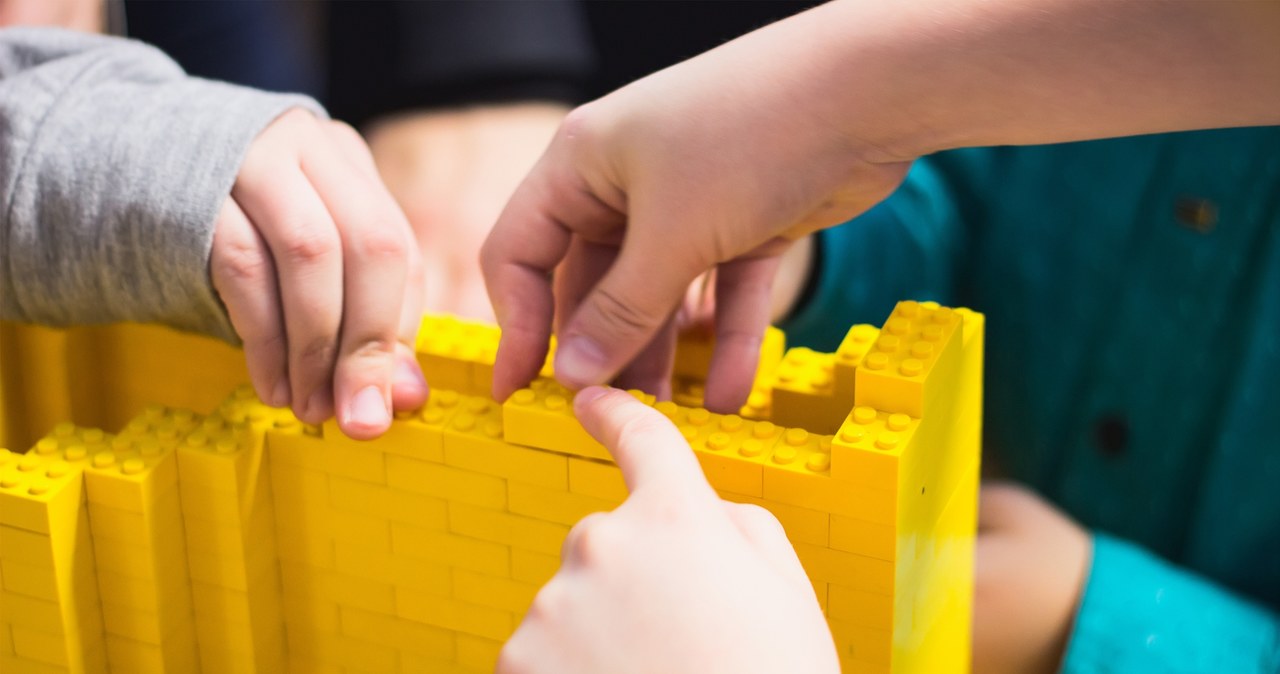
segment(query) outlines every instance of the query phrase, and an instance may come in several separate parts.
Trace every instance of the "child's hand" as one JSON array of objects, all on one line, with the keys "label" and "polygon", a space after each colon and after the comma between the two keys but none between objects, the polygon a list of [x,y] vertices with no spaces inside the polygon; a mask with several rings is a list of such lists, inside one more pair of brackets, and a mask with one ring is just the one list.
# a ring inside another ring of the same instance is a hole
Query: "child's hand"
[{"label": "child's hand", "polygon": [[1089,533],[1033,493],[1016,485],[984,483],[981,491],[975,579],[973,671],[994,674],[1013,673],[1050,674],[1059,670],[1090,562],[1091,546]]},{"label": "child's hand", "polygon": [[426,399],[427,387],[411,350],[421,316],[422,268],[409,224],[379,179],[366,146],[352,128],[295,109],[276,119],[252,144],[216,224],[210,263],[213,283],[243,344],[251,377],[260,398],[275,406],[290,406],[301,420],[317,424],[335,413],[343,431],[354,438],[375,438],[390,425],[392,410],[416,407]]},{"label": "child's hand", "polygon": [[[780,255],[793,238],[847,220],[887,196],[906,174],[907,162],[876,163],[880,155],[794,102],[795,65],[772,50],[782,42],[804,42],[783,22],[635,83],[571,113],[539,163],[512,198],[482,250],[482,265],[503,335],[494,377],[494,394],[501,399],[529,381],[541,367],[555,313],[561,322],[555,368],[558,379],[573,388],[608,382],[620,374],[658,371],[668,364],[674,337],[670,318],[693,279],[710,268],[717,269],[716,308],[717,349],[708,379],[705,404],[713,410],[737,410],[749,391],[760,340],[770,316],[770,288]],[[553,292],[550,276],[555,269],[559,283]]]},{"label": "child's hand", "polygon": [[501,652],[498,672],[573,674],[591,672],[777,672],[838,673],[836,650],[810,584],[778,521],[760,507],[722,502],[711,489],[686,441],[665,417],[621,390],[590,388],[577,395],[574,409],[585,427],[613,453],[632,495],[615,511],[588,516],[571,531],[564,544],[560,571],[538,594],[523,622]]}]

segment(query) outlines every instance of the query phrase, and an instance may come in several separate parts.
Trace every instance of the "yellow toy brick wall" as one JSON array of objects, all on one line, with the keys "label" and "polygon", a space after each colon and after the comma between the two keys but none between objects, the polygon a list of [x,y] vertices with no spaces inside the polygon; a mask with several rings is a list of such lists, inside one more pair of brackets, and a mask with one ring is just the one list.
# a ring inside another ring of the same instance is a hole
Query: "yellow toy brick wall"
[{"label": "yellow toy brick wall", "polygon": [[[24,455],[0,453],[0,672],[470,672],[491,671],[502,642],[515,629],[541,584],[555,574],[561,542],[573,524],[589,513],[613,508],[627,496],[619,470],[571,416],[571,395],[545,377],[500,405],[487,396],[497,332],[492,328],[438,317],[425,323],[418,356],[435,387],[427,406],[398,418],[387,436],[366,444],[345,439],[334,426],[307,427],[241,388],[206,415],[152,405],[113,434],[61,423]],[[713,486],[727,499],[759,504],[777,515],[800,556],[831,626],[845,672],[967,672],[981,408],[982,316],[974,312],[901,302],[882,330],[856,325],[835,355],[782,349],[781,336],[771,331],[752,399],[739,415],[717,415],[698,407],[708,345],[683,343],[677,363],[676,402],[655,403],[687,437]]]}]

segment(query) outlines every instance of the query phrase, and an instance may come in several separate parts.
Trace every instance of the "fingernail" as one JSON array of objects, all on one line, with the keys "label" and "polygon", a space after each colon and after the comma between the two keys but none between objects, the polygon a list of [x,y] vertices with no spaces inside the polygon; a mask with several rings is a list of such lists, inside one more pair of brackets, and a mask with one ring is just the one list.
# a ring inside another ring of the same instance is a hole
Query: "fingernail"
[{"label": "fingernail", "polygon": [[574,398],[574,403],[575,409],[580,409],[593,403],[607,394],[610,388],[601,386],[592,386],[579,391]]},{"label": "fingernail", "polygon": [[425,388],[427,384],[417,363],[406,359],[400,359],[395,368],[395,372],[393,378],[393,385],[398,386],[407,386],[420,389]]},{"label": "fingernail", "polygon": [[390,423],[390,414],[381,390],[376,386],[370,385],[357,392],[350,401],[347,411],[346,423],[370,427],[381,427]]},{"label": "fingernail", "polygon": [[604,383],[605,373],[604,367],[605,359],[603,350],[593,341],[583,336],[572,336],[560,343],[556,354],[555,365],[556,378],[567,383],[585,386]]},{"label": "fingernail", "polygon": [[276,384],[271,395],[270,405],[277,408],[284,408],[290,406],[290,386],[287,377],[282,377]]}]

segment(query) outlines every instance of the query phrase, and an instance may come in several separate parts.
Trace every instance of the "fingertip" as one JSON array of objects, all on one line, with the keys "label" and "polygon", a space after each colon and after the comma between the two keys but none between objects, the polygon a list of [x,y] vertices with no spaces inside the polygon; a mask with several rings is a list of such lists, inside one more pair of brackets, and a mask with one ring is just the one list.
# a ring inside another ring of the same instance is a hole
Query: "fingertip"
[{"label": "fingertip", "polygon": [[579,391],[574,398],[574,405],[575,415],[589,414],[595,403],[607,395],[613,389],[603,386],[590,386]]},{"label": "fingertip", "polygon": [[340,428],[350,437],[360,440],[371,439],[386,431],[392,421],[386,393],[378,385],[369,385],[360,389],[345,403],[344,408],[338,419]]},{"label": "fingertip", "polygon": [[583,335],[573,335],[561,341],[557,350],[554,367],[557,381],[573,389],[580,389],[590,386],[599,385],[608,381],[610,377],[607,368],[606,356],[603,349],[592,339]]},{"label": "fingertip", "polygon": [[414,409],[422,405],[429,395],[430,388],[415,358],[402,357],[398,359],[392,381],[392,406],[394,410]]}]

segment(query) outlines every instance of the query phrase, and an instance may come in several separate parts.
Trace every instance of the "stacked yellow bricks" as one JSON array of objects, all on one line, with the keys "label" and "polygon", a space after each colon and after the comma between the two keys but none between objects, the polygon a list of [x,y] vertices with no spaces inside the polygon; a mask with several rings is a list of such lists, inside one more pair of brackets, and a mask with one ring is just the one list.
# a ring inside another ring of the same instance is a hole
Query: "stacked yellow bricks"
[{"label": "stacked yellow bricks", "polygon": [[[591,512],[612,509],[627,496],[619,470],[571,416],[571,394],[545,376],[499,405],[488,396],[497,329],[435,317],[425,322],[418,356],[436,389],[423,409],[399,416],[387,436],[364,444],[344,438],[332,424],[317,429],[259,403],[248,389],[239,389],[208,416],[152,406],[115,436],[62,424],[25,456],[0,452],[0,672],[488,672],[542,583],[556,572],[561,543],[573,524]],[[675,401],[654,403],[687,437],[713,486],[727,499],[760,504],[780,518],[827,613],[846,672],[967,672],[981,403],[982,316],[926,303],[902,302],[882,329],[856,325],[835,354],[783,349],[780,333],[768,334],[752,398],[739,415],[716,415],[699,407],[709,345],[685,342],[676,360]]]}]

